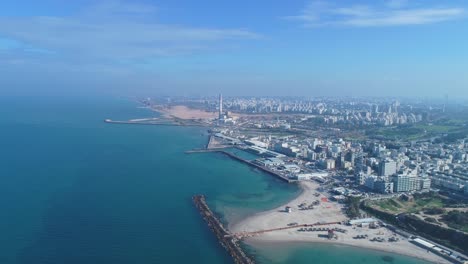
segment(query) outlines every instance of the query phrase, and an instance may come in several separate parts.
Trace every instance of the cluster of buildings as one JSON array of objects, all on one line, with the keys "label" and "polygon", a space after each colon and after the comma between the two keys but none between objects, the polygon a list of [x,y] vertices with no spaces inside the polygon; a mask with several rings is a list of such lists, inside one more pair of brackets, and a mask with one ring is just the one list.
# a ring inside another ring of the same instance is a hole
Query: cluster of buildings
[{"label": "cluster of buildings", "polygon": [[246,113],[296,113],[307,114],[312,118],[317,118],[322,122],[326,124],[339,124],[380,125],[387,126],[401,124],[408,124],[420,122],[429,118],[428,108],[416,105],[415,106],[407,104],[401,107],[399,101],[385,102],[362,99],[349,100],[343,101],[339,99],[298,99],[264,98],[232,98],[224,101],[225,108],[235,112]]},{"label": "cluster of buildings", "polygon": [[288,136],[274,138],[267,136],[250,138],[243,142],[248,142],[248,148],[268,151],[271,158],[262,159],[262,166],[279,166],[284,165],[284,158],[296,161],[300,166],[293,169],[285,167],[288,172],[298,178],[304,178],[299,174],[307,174],[303,172],[309,170],[318,172],[325,171],[329,174],[338,175],[345,175],[353,180],[355,185],[364,187],[370,191],[381,193],[423,192],[431,189],[441,189],[448,190],[458,193],[468,195],[468,141],[460,140],[452,144],[436,144],[429,142],[411,143],[396,145],[392,141],[391,148],[387,148],[385,142],[370,141],[362,142],[351,142],[340,139],[313,139]]},{"label": "cluster of buildings", "polygon": [[[245,145],[247,149],[265,157],[254,161],[262,166],[281,171],[288,177],[299,180],[308,179],[324,179],[329,175],[340,175],[352,180],[354,186],[360,186],[370,191],[385,194],[391,193],[424,192],[433,189],[441,189],[468,196],[468,142],[459,140],[452,144],[434,143],[430,140],[421,142],[387,142],[383,140],[347,141],[329,136],[325,139],[291,135],[285,136],[262,136],[248,137],[239,133],[238,137],[230,135],[233,143]],[[234,98],[224,102],[220,94],[218,104],[219,116],[218,121],[223,123],[231,121],[229,114],[225,109],[255,113],[284,112],[296,112],[322,115],[327,122],[352,121],[361,124],[366,122],[384,126],[394,124],[415,123],[423,120],[424,111],[417,110],[411,105],[401,106],[398,101],[378,103],[359,100],[355,101],[325,100],[316,101],[310,100],[296,100],[272,98]],[[278,125],[291,125],[276,119]],[[412,113],[413,109],[420,113]],[[225,134],[220,133],[220,138]]]}]

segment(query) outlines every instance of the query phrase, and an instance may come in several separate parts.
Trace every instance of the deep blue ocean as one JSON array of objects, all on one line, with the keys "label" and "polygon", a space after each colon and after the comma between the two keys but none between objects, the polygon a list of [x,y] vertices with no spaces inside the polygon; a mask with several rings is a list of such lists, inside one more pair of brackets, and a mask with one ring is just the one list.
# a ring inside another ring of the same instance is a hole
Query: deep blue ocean
[{"label": "deep blue ocean", "polygon": [[[205,194],[211,207],[227,222],[235,221],[250,214],[275,207],[297,195],[299,191],[296,186],[286,184],[219,154],[184,154],[185,150],[202,147],[207,142],[206,129],[189,127],[123,125],[107,124],[102,121],[107,118],[118,120],[157,116],[129,99],[115,98],[0,97],[0,264],[93,264],[110,263],[114,264],[133,263],[145,264],[164,263],[232,263],[230,258],[207,227],[192,204],[191,196],[198,193]],[[424,262],[406,257],[346,247],[298,244],[275,244],[247,248],[259,263],[396,263],[407,264]]]}]

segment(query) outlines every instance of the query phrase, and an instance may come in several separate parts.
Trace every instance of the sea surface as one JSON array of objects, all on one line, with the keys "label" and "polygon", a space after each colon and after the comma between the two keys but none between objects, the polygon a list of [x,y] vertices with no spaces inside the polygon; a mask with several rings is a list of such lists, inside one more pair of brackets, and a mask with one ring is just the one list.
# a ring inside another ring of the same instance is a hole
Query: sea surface
[{"label": "sea surface", "polygon": [[[231,263],[231,259],[216,240],[192,205],[191,196],[195,194],[205,194],[210,205],[227,224],[257,212],[273,208],[298,195],[300,190],[295,186],[286,184],[220,154],[184,154],[185,150],[202,147],[207,142],[206,129],[190,127],[127,125],[105,124],[104,118],[119,120],[158,116],[127,98],[0,97],[0,264],[66,264],[136,263],[143,264],[166,263]],[[259,263],[425,263],[407,257],[347,247],[299,244],[266,244],[247,248]],[[247,158],[254,158],[248,153],[240,153]]]}]

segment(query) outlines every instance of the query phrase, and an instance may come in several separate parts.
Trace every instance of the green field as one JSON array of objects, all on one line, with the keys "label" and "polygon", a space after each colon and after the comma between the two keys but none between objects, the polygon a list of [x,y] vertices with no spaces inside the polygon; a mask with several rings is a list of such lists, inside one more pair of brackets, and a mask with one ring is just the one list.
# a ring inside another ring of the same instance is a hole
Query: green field
[{"label": "green field", "polygon": [[461,230],[468,233],[468,212],[464,212],[458,211],[455,210],[450,212],[442,217],[443,221],[449,226],[453,228]]},{"label": "green field", "polygon": [[420,129],[427,132],[428,133],[447,133],[456,129],[460,127],[457,125],[438,125],[432,124],[434,125],[424,124],[417,124],[412,127],[419,129]]},{"label": "green field", "polygon": [[405,201],[399,198],[395,198],[383,200],[373,201],[369,203],[369,205],[379,210],[389,212],[394,214],[403,213],[415,213],[421,211],[425,209],[434,208],[439,208],[444,207],[445,203],[444,199],[436,195],[423,195],[414,199],[413,201]]},{"label": "green field", "polygon": [[463,128],[463,122],[455,120],[445,121],[443,124],[427,124],[429,123],[421,124],[407,125],[388,127],[367,130],[367,135],[379,136],[384,137],[389,139],[412,140],[416,140],[431,137],[436,135],[456,133],[458,131]]}]

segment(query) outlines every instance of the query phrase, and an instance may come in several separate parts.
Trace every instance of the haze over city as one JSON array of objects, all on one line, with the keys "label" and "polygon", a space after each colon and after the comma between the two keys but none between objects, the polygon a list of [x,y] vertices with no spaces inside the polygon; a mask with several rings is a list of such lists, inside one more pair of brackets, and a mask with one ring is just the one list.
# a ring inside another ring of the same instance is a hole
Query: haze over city
[{"label": "haze over city", "polygon": [[365,1],[187,1],[180,0],[142,1],[61,1],[57,0],[35,1],[3,1],[0,5],[0,84],[2,94],[19,95],[93,95],[214,95],[220,92],[227,95],[366,96],[419,96],[441,98],[448,94],[450,98],[468,98],[468,93],[468,22],[467,18],[468,4],[463,0],[441,1],[413,1],[409,0]]},{"label": "haze over city", "polygon": [[462,0],[120,0],[0,0],[0,213],[0,264],[152,264],[156,263],[317,264],[468,264],[468,1]]}]

